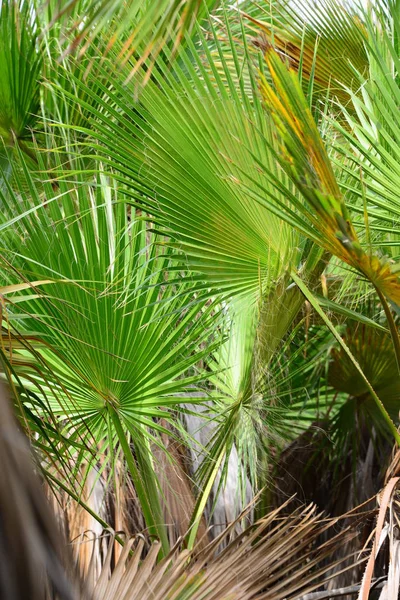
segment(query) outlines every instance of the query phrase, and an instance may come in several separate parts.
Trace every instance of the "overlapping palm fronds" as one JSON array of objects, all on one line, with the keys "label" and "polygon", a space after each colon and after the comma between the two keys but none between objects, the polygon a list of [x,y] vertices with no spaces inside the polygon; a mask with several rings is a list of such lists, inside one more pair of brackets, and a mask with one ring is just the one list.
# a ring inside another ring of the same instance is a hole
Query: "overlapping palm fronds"
[{"label": "overlapping palm fronds", "polygon": [[71,0],[63,4],[55,0],[39,5],[38,14],[46,27],[46,31],[51,33],[52,28],[61,26],[65,36],[63,54],[76,53],[84,55],[91,44],[95,44],[100,36],[106,40],[105,54],[115,46],[119,46],[118,65],[123,65],[133,57],[135,64],[128,75],[129,79],[143,77],[143,66],[147,63],[147,73],[144,77],[145,82],[149,79],[154,63],[159,55],[163,55],[168,47],[174,57],[178,48],[184,42],[186,34],[192,34],[198,24],[207,16],[209,11],[219,4],[218,0],[164,0],[157,2],[145,0],[104,0],[100,3],[89,0]]},{"label": "overlapping palm fronds", "polygon": [[[96,576],[95,561],[91,561],[84,580],[80,582],[72,569],[72,562],[64,556],[68,554],[54,518],[46,504],[44,495],[33,469],[34,465],[26,443],[11,415],[10,406],[3,395],[1,405],[3,417],[0,436],[0,448],[3,484],[0,499],[2,526],[0,534],[0,544],[3,550],[3,561],[7,558],[8,569],[0,578],[0,588],[4,597],[20,600],[24,598],[51,598],[75,600],[82,598],[133,600],[137,598],[153,598],[176,600],[203,598],[270,598],[276,600],[283,598],[295,598],[314,589],[332,577],[332,568],[340,569],[342,561],[332,560],[332,553],[354,536],[357,517],[346,531],[332,537],[331,541],[320,548],[316,542],[323,532],[335,527],[337,520],[323,520],[312,506],[297,510],[290,516],[283,516],[284,505],[250,527],[221,551],[221,545],[235,527],[235,521],[215,540],[204,547],[197,547],[191,552],[182,549],[178,543],[159,563],[157,558],[161,551],[161,542],[153,542],[147,555],[143,558],[144,540],[139,536],[127,540],[115,566],[111,568],[115,535],[111,532],[106,533],[106,552],[100,574]],[[99,536],[88,550],[94,553],[103,536]],[[303,564],[304,552],[307,556],[307,566]]]},{"label": "overlapping palm fronds", "polygon": [[[198,33],[203,53],[199,60],[194,44],[188,39],[186,49],[182,49],[172,72],[168,66],[168,55],[158,59],[150,81],[140,97],[140,104],[134,101],[133,87],[124,87],[122,79],[114,78],[108,87],[98,82],[109,80],[113,62],[119,55],[117,46],[105,56],[95,79],[78,68],[73,77],[76,93],[54,86],[55,92],[65,101],[80,105],[86,118],[76,128],[90,151],[100,154],[104,164],[110,163],[119,172],[116,178],[134,203],[149,211],[155,227],[167,236],[176,271],[190,271],[190,284],[214,297],[222,292],[232,324],[241,317],[234,305],[233,297],[239,297],[249,316],[246,336],[254,340],[240,356],[243,378],[222,421],[226,426],[214,441],[207,481],[217,477],[217,464],[222,464],[243,419],[248,417],[251,404],[255,419],[250,425],[247,448],[243,455],[247,468],[257,455],[259,446],[254,426],[267,403],[268,394],[259,394],[268,379],[265,375],[269,364],[304,301],[303,293],[291,283],[292,268],[301,265],[300,275],[307,284],[314,285],[325,266],[329,251],[335,253],[360,269],[361,273],[378,280],[384,293],[389,287],[394,298],[398,292],[397,277],[388,264],[365,252],[347,212],[342,196],[310,112],[302,112],[309,103],[300,94],[300,84],[291,76],[289,87],[293,84],[292,98],[299,123],[301,114],[308,137],[301,149],[308,148],[292,179],[302,194],[307,194],[312,207],[321,210],[315,215],[304,207],[303,201],[288,178],[277,165],[273,123],[267,119],[261,105],[253,65],[244,51],[245,68],[239,64],[233,37],[229,42],[236,69],[225,63],[218,39],[212,31],[213,56],[208,49],[209,40]],[[324,233],[325,254],[315,246],[322,240],[311,228],[309,220]],[[233,352],[218,365],[225,368],[239,357]],[[251,97],[244,87],[242,73],[245,69],[251,83]],[[324,187],[312,205],[313,191],[322,181]],[[220,77],[214,64],[215,48],[219,54]],[[316,174],[312,154],[322,157]],[[294,142],[297,131],[288,132],[286,141]],[[309,173],[310,181],[302,182],[299,173]],[[207,498],[207,492],[199,504],[200,514]],[[277,62],[274,69],[286,71],[283,64]],[[228,336],[234,331],[235,325],[228,325]],[[311,237],[315,245],[309,245],[304,236]]]},{"label": "overlapping palm fronds", "polygon": [[[234,79],[212,79],[205,74],[202,61],[194,56],[195,47],[188,42],[190,53],[182,51],[172,74],[159,59],[157,70],[140,96],[140,106],[133,106],[130,89],[117,84],[96,96],[101,112],[82,103],[85,109],[91,111],[91,129],[79,127],[80,134],[96,139],[97,152],[111,152],[119,173],[116,177],[134,203],[147,209],[156,228],[169,238],[165,243],[172,249],[175,269],[189,272],[188,283],[196,289],[224,298],[229,323],[234,324],[245,310],[248,330],[243,333],[251,342],[216,366],[217,370],[227,368],[227,361],[244,361],[242,365],[233,366],[242,372],[243,379],[232,396],[229,411],[225,413],[228,435],[217,439],[211,455],[209,480],[216,476],[218,464],[228,455],[240,423],[248,414],[247,403],[251,402],[256,414],[262,407],[261,380],[275,351],[303,303],[302,293],[290,285],[289,271],[292,265],[304,260],[306,277],[318,277],[325,264],[321,259],[322,252],[315,247],[305,246],[305,240],[275,214],[265,211],[240,184],[243,172],[253,177],[253,195],[261,184],[270,185],[250,156],[248,146],[264,161],[268,161],[277,178],[282,174],[276,167],[273,155],[265,145],[261,131],[270,136],[258,95],[254,72],[252,102],[247,102],[240,88],[241,75],[238,67]],[[248,437],[248,456],[257,454],[257,436]],[[284,190],[294,191],[283,175],[281,201],[285,202]],[[77,81],[78,88],[88,93],[91,75],[86,83]],[[112,106],[119,106],[118,117],[110,110]],[[207,40],[202,36],[203,51],[207,52]],[[109,67],[104,63],[102,68],[104,77]],[[134,150],[130,149],[131,139],[135,140]],[[211,68],[214,59],[207,56]],[[248,394],[241,393],[246,385]],[[246,470],[250,463],[246,458]]]},{"label": "overlapping palm fronds", "polygon": [[[207,15],[219,2],[131,1],[9,2],[0,7],[0,23],[9,36],[0,43],[3,108],[0,112],[1,137],[14,150],[3,157],[13,176],[1,173],[0,257],[4,267],[1,294],[2,331],[0,356],[14,395],[19,418],[39,452],[49,481],[62,489],[102,525],[125,529],[128,538],[144,526],[145,552],[130,539],[124,550],[116,550],[113,536],[97,592],[100,597],[127,597],[129,582],[142,597],[149,586],[159,598],[224,597],[298,598],[317,586],[334,566],[327,556],[345,536],[322,542],[318,534],[332,535],[311,509],[300,509],[288,518],[270,508],[275,475],[280,482],[280,454],[290,460],[301,442],[310,444],[310,455],[317,456],[315,444],[324,436],[324,457],[312,477],[330,476],[340,462],[342,478],[351,483],[357,453],[370,456],[379,433],[398,435],[398,324],[392,313],[400,304],[398,269],[398,60],[397,3],[382,0],[369,14],[330,0],[316,4],[314,13],[299,0],[223,7]],[[268,483],[256,512],[264,517],[249,529],[240,509]],[[210,544],[206,533],[212,510],[225,521],[231,509],[232,525]],[[137,521],[123,521],[121,495],[131,489]],[[102,501],[94,509],[88,491],[100,484]],[[371,468],[370,488],[377,492],[382,474]],[[385,460],[387,439],[375,455]],[[353,550],[340,550],[351,561]],[[323,505],[333,513],[342,506]],[[170,551],[180,535],[185,539]]]},{"label": "overlapping palm fronds", "polygon": [[[283,516],[284,505],[257,522],[219,552],[218,550],[235,526],[235,522],[231,523],[223,533],[203,549],[190,552],[180,549],[178,544],[160,563],[155,562],[161,545],[155,543],[140,566],[140,560],[143,549],[143,541],[132,539],[128,541],[114,572],[108,575],[108,565],[111,559],[112,539],[109,543],[109,550],[103,573],[95,586],[95,597],[103,600],[114,599],[128,600],[152,598],[156,600],[215,599],[230,598],[237,600],[261,598],[273,600],[298,598],[317,588],[332,577],[332,569],[340,569],[342,561],[332,561],[333,552],[354,535],[353,524],[345,531],[334,537],[323,547],[314,546],[315,541],[337,521],[322,521],[312,506],[293,511],[291,516]],[[307,567],[304,569],[302,553],[307,554]],[[134,548],[133,555],[129,558],[129,551]]]}]

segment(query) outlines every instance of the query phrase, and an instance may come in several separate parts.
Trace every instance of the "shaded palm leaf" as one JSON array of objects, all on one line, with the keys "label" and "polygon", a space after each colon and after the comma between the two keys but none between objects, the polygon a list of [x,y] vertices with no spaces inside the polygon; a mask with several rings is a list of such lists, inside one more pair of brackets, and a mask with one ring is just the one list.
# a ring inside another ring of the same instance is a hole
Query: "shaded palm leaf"
[{"label": "shaded palm leaf", "polygon": [[[390,336],[382,332],[361,326],[348,328],[345,337],[352,354],[356,357],[366,376],[376,390],[392,417],[396,419],[398,415],[398,409],[400,398],[400,382],[398,378],[393,376],[396,372],[396,361]],[[360,399],[369,395],[369,390],[352,365],[341,349],[332,353],[333,362],[329,368],[329,381],[334,388]]]}]

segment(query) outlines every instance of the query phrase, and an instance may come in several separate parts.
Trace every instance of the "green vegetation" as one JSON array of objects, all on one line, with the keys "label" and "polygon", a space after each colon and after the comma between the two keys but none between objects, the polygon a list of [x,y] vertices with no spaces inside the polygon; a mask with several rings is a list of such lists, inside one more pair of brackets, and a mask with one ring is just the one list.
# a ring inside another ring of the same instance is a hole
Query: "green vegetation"
[{"label": "green vegetation", "polygon": [[[56,586],[57,597],[95,597],[99,599],[297,599],[315,591],[361,584],[364,546],[373,529],[374,496],[387,484],[395,489],[400,399],[400,249],[400,1],[379,0],[365,7],[340,1],[264,0],[260,2],[111,0],[4,0],[0,5],[0,158],[1,364],[18,420],[34,451],[47,493],[72,545],[83,582]],[[398,593],[394,565],[390,561],[387,586]],[[18,468],[2,489],[17,489]],[[389,491],[380,511],[396,510]],[[370,582],[366,574],[359,598],[367,599]],[[397,544],[391,519],[390,551]],[[51,569],[50,581],[60,581]]]}]

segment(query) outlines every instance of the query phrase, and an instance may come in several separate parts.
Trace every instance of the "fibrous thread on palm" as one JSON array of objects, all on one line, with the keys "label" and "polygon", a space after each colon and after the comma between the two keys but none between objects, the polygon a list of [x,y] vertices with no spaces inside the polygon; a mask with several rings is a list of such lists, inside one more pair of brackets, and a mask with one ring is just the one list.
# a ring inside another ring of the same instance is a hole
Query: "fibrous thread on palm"
[{"label": "fibrous thread on palm", "polygon": [[352,266],[369,280],[385,297],[400,305],[400,280],[387,260],[371,254],[363,249],[346,207],[345,201],[336,179],[325,147],[301,87],[297,74],[285,65],[271,47],[266,53],[265,57],[272,79],[272,85],[262,76],[260,87],[268,110],[271,114],[277,127],[279,140],[277,155],[280,163],[300,191],[306,203],[296,206],[309,220],[313,226],[309,232],[310,237],[327,250]]}]

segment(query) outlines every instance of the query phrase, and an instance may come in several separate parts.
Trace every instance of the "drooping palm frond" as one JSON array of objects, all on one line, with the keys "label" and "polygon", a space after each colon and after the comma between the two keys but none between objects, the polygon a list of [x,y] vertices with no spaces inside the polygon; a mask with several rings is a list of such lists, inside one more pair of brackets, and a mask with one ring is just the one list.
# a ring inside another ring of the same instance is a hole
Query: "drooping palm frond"
[{"label": "drooping palm frond", "polygon": [[[282,138],[281,157],[283,165],[301,191],[309,206],[302,209],[321,236],[319,241],[328,250],[358,270],[372,282],[377,290],[398,304],[400,300],[400,284],[397,276],[388,262],[378,258],[362,248],[357,234],[352,223],[346,206],[312,115],[303,95],[296,74],[288,70],[276,54],[272,50],[267,54],[270,72],[276,87],[275,91],[264,79],[262,89],[268,107],[274,116]],[[316,239],[315,232],[311,236]]]}]

